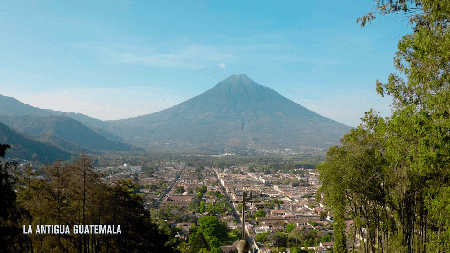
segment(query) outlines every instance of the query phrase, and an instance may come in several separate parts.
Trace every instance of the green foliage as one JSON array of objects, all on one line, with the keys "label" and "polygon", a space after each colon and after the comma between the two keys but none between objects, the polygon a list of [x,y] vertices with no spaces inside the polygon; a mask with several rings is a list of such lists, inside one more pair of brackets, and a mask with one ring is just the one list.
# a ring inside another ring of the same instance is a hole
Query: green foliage
[{"label": "green foliage", "polygon": [[239,229],[235,229],[233,230],[229,233],[229,237],[232,242],[237,241],[235,240],[240,240],[241,238],[241,230]]},{"label": "green foliage", "polygon": [[322,236],[324,237],[320,238],[320,242],[331,242],[332,238],[332,236],[330,235],[325,235],[327,236]]},{"label": "green foliage", "polygon": [[208,204],[207,211],[214,215],[221,214],[223,214],[229,209],[228,204],[228,203],[222,201],[220,202],[213,202]]},{"label": "green foliage", "polygon": [[[195,234],[193,239],[190,239],[191,251],[189,252],[197,252],[202,248],[207,248],[211,252],[220,252],[219,246],[229,240],[226,224],[218,219],[217,217],[211,216],[205,216],[199,219],[200,226]],[[202,236],[207,244],[201,243],[198,247],[199,242],[195,242],[201,240]]]},{"label": "green foliage", "polygon": [[210,248],[210,247],[203,234],[201,231],[199,231],[192,237],[194,238],[192,242],[191,244],[190,242],[190,253],[196,253],[201,252],[200,250],[204,249],[209,250]]},{"label": "green foliage", "polygon": [[159,209],[153,210],[152,215],[152,216],[155,220],[155,218],[162,220],[174,220],[178,222],[186,222],[189,218],[182,214],[186,211],[186,208],[184,207],[173,205],[167,204],[163,204]]},{"label": "green foliage", "polygon": [[266,217],[266,214],[264,210],[262,209],[260,210],[254,214],[253,218],[260,217]]},{"label": "green foliage", "polygon": [[190,250],[189,246],[187,242],[180,242],[177,247],[177,249],[178,249],[180,253],[189,253],[190,251]]},{"label": "green foliage", "polygon": [[299,247],[291,247],[290,250],[291,248],[291,253],[303,253],[308,252],[303,250]]},{"label": "green foliage", "polygon": [[286,247],[287,245],[288,236],[281,232],[278,232],[272,236],[272,242],[275,247]]},{"label": "green foliage", "polygon": [[224,195],[217,192],[214,194],[217,196],[215,201],[208,204],[207,209],[207,211],[214,215],[219,214],[223,214],[227,211],[231,209],[229,206],[229,205],[225,196]]},{"label": "green foliage", "polygon": [[199,207],[200,213],[202,213],[206,212],[205,203],[204,201],[200,201],[200,206]]},{"label": "green foliage", "polygon": [[[141,252],[146,251],[169,252],[176,252],[175,247],[176,240],[171,229],[163,224],[154,224],[151,220],[150,214],[143,206],[144,200],[134,192],[139,187],[129,180],[122,180],[117,182],[112,186],[103,182],[92,166],[92,161],[83,155],[73,164],[63,164],[56,162],[46,167],[44,171],[45,179],[25,178],[22,183],[27,187],[20,189],[17,200],[18,205],[32,216],[32,220],[23,223],[23,225],[31,225],[35,228],[37,224],[64,224],[69,225],[71,233],[74,225],[85,224],[107,224],[121,227],[121,233],[113,235],[109,234],[73,234],[69,236],[58,234],[42,236],[34,233],[29,236],[33,242],[33,252],[80,252],[82,248],[87,252]],[[160,226],[163,230],[158,229]]]},{"label": "green foliage", "polygon": [[142,204],[143,200],[135,194],[130,193],[129,189],[135,187],[130,181],[122,180],[124,181],[119,181],[113,189],[113,202],[115,206],[112,210],[114,214],[114,220],[109,220],[110,224],[120,224],[123,229],[124,233],[114,239],[120,251],[136,252],[140,252],[144,250],[171,252],[177,252],[175,251],[177,241],[175,238],[176,230],[172,230],[168,224],[161,220],[158,226],[152,222],[149,213],[144,208]]},{"label": "green foliage", "polygon": [[255,236],[255,240],[262,243],[268,242],[268,237],[270,234],[269,232],[265,232],[263,233],[258,234]]},{"label": "green foliage", "polygon": [[295,241],[296,244],[302,244],[307,247],[316,245],[319,241],[319,239],[317,236],[317,230],[305,229],[304,227],[302,228],[296,228],[291,231],[288,235],[288,239],[291,241]]},{"label": "green foliage", "polygon": [[237,207],[237,211],[241,214],[242,214],[243,204],[242,203],[238,203]]},{"label": "green foliage", "polygon": [[[3,117],[0,123],[1,142],[7,142],[12,145],[8,145],[9,149],[8,154],[12,157],[29,160],[38,161],[42,164],[50,162],[53,162],[58,159],[69,160],[72,155],[68,152],[53,145],[46,143],[48,139],[44,138],[37,140],[33,140],[28,138],[23,135],[24,131],[20,131],[15,124],[14,122],[7,123],[11,127],[14,123],[14,130],[7,126],[6,120],[5,122]],[[15,121],[15,119],[20,118],[22,119],[24,125],[30,125],[34,126],[33,117],[28,115],[26,116],[9,118]],[[42,137],[46,133],[42,133]],[[27,126],[22,129],[25,130]],[[22,133],[16,132],[18,130]],[[5,144],[0,144],[1,145],[7,145]]]},{"label": "green foliage", "polygon": [[274,199],[273,199],[269,201],[266,201],[264,205],[265,205],[265,207],[270,209],[274,209],[275,205],[279,205],[283,204],[283,201]]},{"label": "green foliage", "polygon": [[190,233],[191,233],[191,236],[189,238],[189,242],[191,242],[194,237],[192,235],[195,235],[197,232],[199,227],[194,223],[193,223],[191,227]]},{"label": "green foliage", "polygon": [[321,221],[325,221],[327,217],[327,213],[323,211],[321,211],[320,214],[320,219]]},{"label": "green foliage", "polygon": [[205,194],[207,191],[207,187],[203,185],[204,186],[197,187],[196,192],[198,193]]},{"label": "green foliage", "polygon": [[175,189],[175,193],[180,194],[184,193],[185,191],[184,187],[182,186],[177,186],[176,191]]},{"label": "green foliage", "polygon": [[[381,96],[388,95],[393,98],[393,117],[383,119],[372,111],[366,113],[358,129],[353,130],[341,140],[341,147],[330,148],[325,162],[318,167],[323,185],[320,191],[324,193],[327,206],[331,207],[334,214],[335,226],[335,251],[345,252],[345,218],[350,217],[356,220],[350,236],[354,238],[363,227],[367,232],[367,240],[363,247],[365,251],[375,251],[380,249],[384,251],[411,252],[415,250],[422,252],[450,251],[450,192],[449,168],[450,154],[450,87],[450,77],[448,65],[450,61],[450,34],[448,29],[450,8],[450,1],[414,0],[416,1],[377,1],[376,8],[381,15],[396,13],[411,13],[410,19],[414,32],[403,37],[399,42],[394,64],[399,73],[394,73],[389,76],[387,83],[377,82],[377,91]],[[374,11],[357,20],[363,26],[375,18]]]},{"label": "green foliage", "polygon": [[166,186],[166,181],[164,180],[160,180],[158,183],[157,187],[159,188],[157,189],[164,189],[168,186]]},{"label": "green foliage", "polygon": [[210,245],[216,247],[220,246],[220,242],[225,242],[229,239],[228,238],[227,226],[225,222],[219,220],[217,217],[213,216],[204,216],[199,219],[200,226],[199,230],[203,232],[206,238]]},{"label": "green foliage", "polygon": [[286,225],[286,232],[289,233],[294,229],[297,227],[293,224],[291,223],[290,223]]},{"label": "green foliage", "polygon": [[200,201],[199,199],[194,197],[190,202],[188,205],[188,209],[191,211],[198,212],[200,208]]},{"label": "green foliage", "polygon": [[149,176],[153,174],[157,171],[157,166],[153,166],[148,164],[145,164],[141,166],[141,171],[147,175]]},{"label": "green foliage", "polygon": [[222,250],[218,247],[213,247],[212,249],[211,247],[210,253],[222,253]]},{"label": "green foliage", "polygon": [[[32,218],[26,210],[17,206],[16,200],[17,196],[15,190],[15,185],[18,179],[14,175],[15,166],[10,163],[2,163],[0,160],[0,183],[1,181],[0,190],[0,203],[2,203],[0,207],[0,246],[0,252],[13,252],[18,251],[23,252],[28,251],[32,248],[31,239],[26,235],[22,234],[21,224],[30,223]],[[6,149],[10,147],[8,144],[0,144],[0,157],[4,157]]]},{"label": "green foliage", "polygon": [[285,247],[281,247],[277,249],[275,249],[271,252],[276,253],[285,253],[286,252],[286,248]]}]

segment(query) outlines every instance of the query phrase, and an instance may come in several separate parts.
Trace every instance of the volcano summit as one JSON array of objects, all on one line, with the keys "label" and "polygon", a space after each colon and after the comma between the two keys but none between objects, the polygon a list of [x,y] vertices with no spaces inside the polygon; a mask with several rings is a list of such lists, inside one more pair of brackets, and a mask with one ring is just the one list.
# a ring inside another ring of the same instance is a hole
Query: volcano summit
[{"label": "volcano summit", "polygon": [[338,144],[340,139],[353,128],[319,115],[292,101],[282,96],[270,88],[257,84],[244,74],[230,76],[202,94],[177,105],[159,112],[128,119],[113,121],[108,121],[108,130],[120,136],[125,140],[148,148],[193,149],[214,149],[245,148],[256,149],[261,148],[282,149],[326,148]]}]

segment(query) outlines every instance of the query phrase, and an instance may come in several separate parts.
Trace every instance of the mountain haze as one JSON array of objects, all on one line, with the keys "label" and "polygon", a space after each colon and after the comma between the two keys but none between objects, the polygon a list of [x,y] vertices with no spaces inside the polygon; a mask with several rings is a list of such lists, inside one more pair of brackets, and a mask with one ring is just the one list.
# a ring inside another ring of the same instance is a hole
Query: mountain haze
[{"label": "mountain haze", "polygon": [[206,92],[177,105],[159,112],[128,119],[109,121],[103,121],[78,113],[53,111],[41,109],[24,104],[15,99],[0,95],[0,122],[35,140],[46,142],[72,152],[87,152],[91,149],[125,151],[137,150],[132,145],[153,149],[166,150],[188,150],[209,149],[213,150],[246,149],[323,149],[339,144],[339,140],[353,128],[317,114],[282,96],[272,89],[258,84],[245,75],[233,75],[222,81]]},{"label": "mountain haze", "polygon": [[114,141],[123,141],[123,139],[119,136],[112,133],[104,129],[108,127],[109,126],[109,122],[96,119],[80,113],[68,112],[64,112],[54,111],[49,109],[45,110],[53,115],[61,115],[66,116],[82,123],[90,128],[98,134],[103,136],[108,139]]},{"label": "mountain haze", "polygon": [[4,144],[8,144],[12,147],[6,151],[6,157],[13,157],[30,160],[39,160],[44,163],[50,163],[58,159],[67,160],[71,158],[71,153],[62,150],[54,146],[27,138],[21,134],[13,130],[4,124],[0,123],[0,143]]},{"label": "mountain haze", "polygon": [[257,84],[245,75],[233,75],[216,85],[211,89],[182,103],[162,111],[129,119],[114,121],[109,121],[110,126],[106,129],[129,141],[137,142],[143,145],[153,147],[193,148],[229,148],[233,147],[298,149],[307,148],[326,148],[339,143],[340,138],[352,128],[345,125],[319,115],[292,101],[282,96],[270,88]]},{"label": "mountain haze", "polygon": [[89,149],[100,150],[130,151],[134,149],[131,145],[110,140],[98,134],[93,130],[78,121],[64,115],[56,116],[40,117],[27,115],[21,116],[0,116],[0,121],[12,128],[26,135],[30,138],[43,142],[47,142],[66,150],[77,152],[89,152]]},{"label": "mountain haze", "polygon": [[[125,143],[119,142],[123,140],[117,135],[96,126],[91,126],[81,123],[77,118],[90,123],[101,124],[103,121],[86,116],[86,115],[74,113],[66,113],[42,109],[25,104],[14,98],[0,95],[0,121],[4,124],[30,139],[37,141],[51,144],[61,149],[72,152],[78,153],[82,152],[87,153],[92,152],[89,150],[108,150],[121,151],[144,150],[141,148],[137,148]],[[110,123],[104,122],[105,126]]]},{"label": "mountain haze", "polygon": [[50,116],[51,114],[48,112],[39,108],[26,104],[23,103],[14,98],[6,96],[0,95],[0,115],[9,116],[15,116],[32,115],[42,117]]}]

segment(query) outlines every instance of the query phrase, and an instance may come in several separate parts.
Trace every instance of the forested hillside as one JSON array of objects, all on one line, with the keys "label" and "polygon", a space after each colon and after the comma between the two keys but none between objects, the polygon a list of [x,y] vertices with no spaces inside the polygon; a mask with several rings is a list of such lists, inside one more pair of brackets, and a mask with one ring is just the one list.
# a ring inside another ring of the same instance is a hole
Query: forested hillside
[{"label": "forested hillside", "polygon": [[11,147],[7,152],[8,157],[12,157],[22,159],[32,160],[39,161],[42,163],[50,163],[58,159],[64,160],[68,160],[71,158],[72,154],[66,151],[60,149],[47,143],[37,141],[30,139],[15,131],[4,124],[0,123],[0,143],[7,143],[11,145]]},{"label": "forested hillside", "polygon": [[[144,149],[135,147],[129,144],[123,143],[120,137],[98,126],[102,121],[77,113],[66,113],[42,109],[25,104],[14,98],[0,95],[0,122],[28,138],[39,142],[43,142],[73,154],[97,152],[95,150],[132,151],[143,151]],[[66,159],[63,155],[60,159]],[[104,122],[105,126],[109,123]]]},{"label": "forested hillside", "polygon": [[60,148],[68,151],[89,153],[90,149],[97,150],[132,151],[130,150],[142,150],[144,149],[134,147],[128,144],[110,140],[84,125],[80,122],[69,117],[61,115],[57,116],[51,116],[43,117],[30,115],[14,116],[8,116],[0,115],[0,121],[12,128],[36,140],[49,143]]}]

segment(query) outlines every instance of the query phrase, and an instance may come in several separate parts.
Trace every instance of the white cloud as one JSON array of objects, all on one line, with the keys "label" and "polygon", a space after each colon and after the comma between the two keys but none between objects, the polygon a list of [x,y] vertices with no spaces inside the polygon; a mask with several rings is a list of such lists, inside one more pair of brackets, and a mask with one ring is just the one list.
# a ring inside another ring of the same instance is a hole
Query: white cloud
[{"label": "white cloud", "polygon": [[98,54],[104,58],[104,63],[111,64],[138,64],[153,67],[169,67],[192,68],[203,68],[208,66],[212,63],[216,63],[225,60],[232,60],[238,57],[228,52],[223,52],[221,48],[215,46],[201,45],[185,45],[165,50],[161,47],[154,46],[152,47],[141,47],[134,45],[112,43],[92,42],[87,43],[75,43],[68,46],[81,50]]},{"label": "white cloud", "polygon": [[218,66],[223,69],[227,66],[223,63],[220,63]]}]

